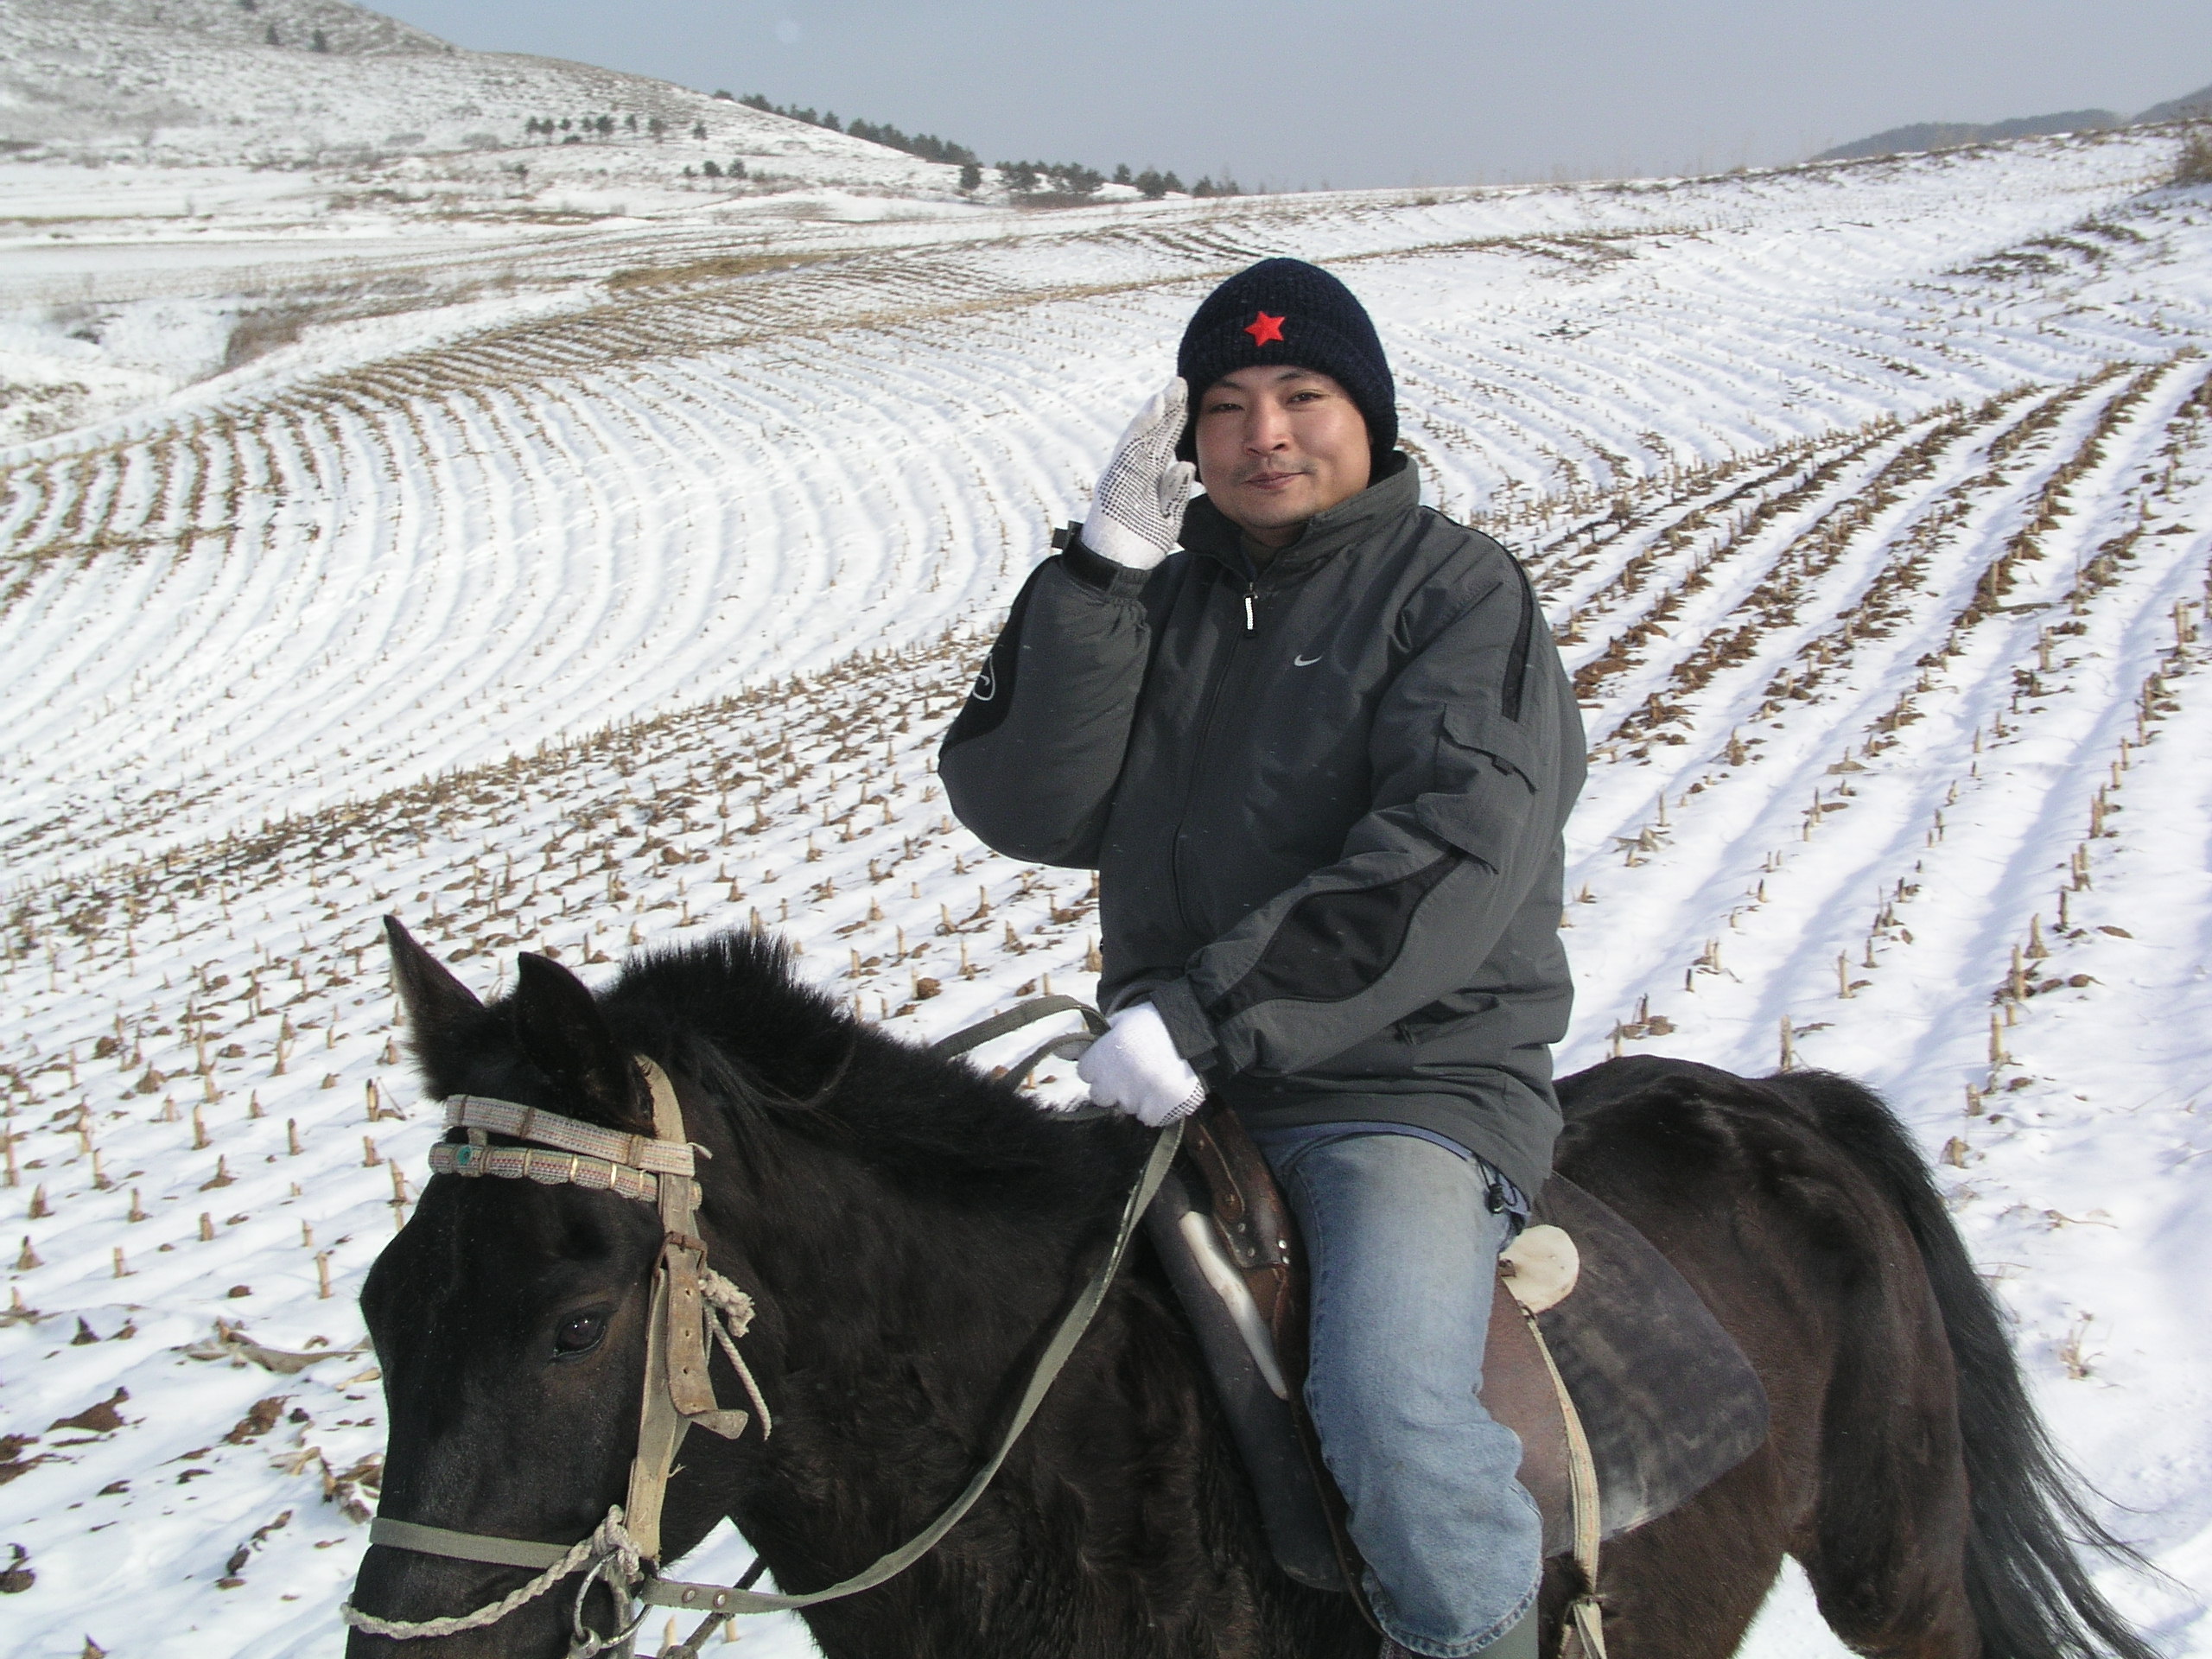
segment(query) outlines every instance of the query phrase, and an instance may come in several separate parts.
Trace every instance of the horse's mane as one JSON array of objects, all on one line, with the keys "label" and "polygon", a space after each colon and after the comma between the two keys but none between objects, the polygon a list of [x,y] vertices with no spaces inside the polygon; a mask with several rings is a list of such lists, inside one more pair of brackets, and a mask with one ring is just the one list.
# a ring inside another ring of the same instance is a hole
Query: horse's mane
[{"label": "horse's mane", "polygon": [[923,1184],[938,1192],[987,1185],[1012,1205],[1088,1208],[1133,1165],[1139,1150],[1133,1124],[1068,1124],[1037,1109],[1013,1084],[900,1040],[854,1016],[837,1001],[796,976],[791,952],[781,938],[737,928],[632,957],[600,1002],[613,1027],[631,1046],[689,1073],[725,1103],[741,1137],[794,1134],[851,1154],[902,1183]]}]

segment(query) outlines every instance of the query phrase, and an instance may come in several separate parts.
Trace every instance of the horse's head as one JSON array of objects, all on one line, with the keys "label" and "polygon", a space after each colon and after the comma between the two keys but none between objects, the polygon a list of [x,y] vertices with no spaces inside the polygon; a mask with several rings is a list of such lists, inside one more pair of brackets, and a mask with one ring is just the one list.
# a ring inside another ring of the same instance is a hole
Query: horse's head
[{"label": "horse's head", "polygon": [[[372,1268],[361,1300],[385,1379],[390,1437],[380,1512],[389,1517],[460,1531],[568,1546],[588,1536],[624,1491],[638,1430],[653,1268],[664,1236],[653,1205],[570,1185],[446,1177],[430,1181],[413,1217]],[[433,1095],[471,1094],[519,1103],[613,1130],[652,1134],[651,1096],[588,988],[555,962],[523,954],[514,993],[489,1009],[392,919],[387,938],[419,1068]],[[357,1577],[353,1606],[380,1618],[416,1621],[467,1613],[526,1582],[528,1572],[372,1546]],[[408,1659],[563,1653],[579,1582],[573,1577],[490,1628],[404,1643],[354,1631],[348,1654],[406,1653]],[[591,1624],[610,1630],[613,1611],[606,1590],[594,1586],[586,1605]]]},{"label": "horse's head", "polygon": [[[784,948],[750,929],[717,934],[632,963],[602,999],[550,959],[523,955],[512,994],[486,1007],[394,922],[388,930],[397,988],[427,1091],[456,1104],[467,1145],[449,1138],[415,1214],[372,1270],[362,1303],[385,1374],[390,1434],[377,1541],[365,1556],[351,1606],[391,1633],[353,1632],[353,1659],[565,1655],[579,1592],[587,1630],[612,1634],[617,1612],[607,1587],[575,1570],[497,1620],[437,1635],[405,1628],[476,1613],[530,1586],[535,1568],[490,1566],[440,1553],[540,1546],[545,1565],[591,1540],[594,1561],[616,1540],[600,1527],[620,1503],[640,1548],[677,1560],[726,1514],[738,1520],[786,1587],[830,1585],[923,1527],[964,1484],[1022,1358],[1096,1256],[1148,1143],[1134,1123],[1048,1123],[1013,1086],[862,1026],[794,975]],[[887,1651],[872,1623],[906,1617],[938,1573],[982,1571],[938,1559],[899,1583],[813,1616],[845,1630],[847,1651]],[[657,1267],[664,1263],[665,1363],[644,1412]],[[651,1512],[675,1421],[690,1422],[653,1546]],[[687,1141],[706,1153],[699,1190],[645,1172],[683,1166]],[[722,1333],[702,1352],[702,1304],[719,1310]],[[389,1529],[395,1522],[468,1535],[461,1540]]]}]

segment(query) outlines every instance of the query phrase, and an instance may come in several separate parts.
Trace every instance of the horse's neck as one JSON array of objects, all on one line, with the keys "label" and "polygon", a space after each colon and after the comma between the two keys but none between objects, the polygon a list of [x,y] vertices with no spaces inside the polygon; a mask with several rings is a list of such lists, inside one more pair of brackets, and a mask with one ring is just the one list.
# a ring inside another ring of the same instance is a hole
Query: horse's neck
[{"label": "horse's neck", "polygon": [[[1110,1238],[1111,1221],[1099,1219],[1121,1196],[1117,1172],[1102,1171],[1087,1200],[1039,1213],[1036,1202],[1013,1190],[1017,1175],[962,1190],[864,1163],[834,1147],[804,1142],[786,1148],[781,1167],[748,1199],[738,1230],[785,1302],[810,1307],[810,1322],[846,1341],[865,1333],[887,1340],[940,1327],[966,1338],[963,1351],[976,1352],[996,1335],[1025,1343],[1036,1313],[1063,1303],[1079,1281],[1075,1268],[1092,1265]],[[803,1331],[788,1334],[804,1346]]]},{"label": "horse's neck", "polygon": [[[842,1198],[796,1209],[762,1253],[763,1294],[774,1304],[781,1337],[775,1438],[766,1448],[771,1477],[738,1517],[785,1581],[812,1587],[849,1574],[916,1534],[951,1500],[992,1449],[1050,1328],[1106,1248],[1112,1222],[1098,1214],[1036,1217],[1011,1208],[940,1203],[849,1168]],[[1037,1492],[1128,1484],[1141,1470],[1096,1467],[1102,1446],[1142,1463],[1147,1431],[1130,1404],[1128,1366],[1172,1367],[1159,1342],[1132,1344],[1132,1329],[1158,1313],[1144,1297],[1117,1294],[988,1495],[932,1555],[886,1590],[810,1618],[831,1656],[899,1651],[918,1659],[1047,1651],[1058,1638],[1030,1622],[1084,1594],[1079,1549],[1112,1538],[1070,1538],[1065,1519],[1039,1512]],[[838,1170],[809,1165],[799,1185],[831,1192]]]}]

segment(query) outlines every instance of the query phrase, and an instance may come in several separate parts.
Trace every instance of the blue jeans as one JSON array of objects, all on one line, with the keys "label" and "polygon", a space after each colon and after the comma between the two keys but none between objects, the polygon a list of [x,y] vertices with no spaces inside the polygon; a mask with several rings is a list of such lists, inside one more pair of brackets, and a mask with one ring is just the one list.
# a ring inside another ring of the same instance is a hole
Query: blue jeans
[{"label": "blue jeans", "polygon": [[1327,1465],[1349,1504],[1348,1529],[1370,1568],[1365,1587],[1379,1623],[1401,1646],[1440,1659],[1463,1659],[1495,1642],[1533,1605],[1541,1571],[1541,1517],[1516,1478],[1522,1451],[1516,1434],[1491,1417],[1478,1398],[1497,1255],[1511,1237],[1513,1215],[1491,1203],[1497,1177],[1479,1160],[1432,1141],[1349,1123],[1255,1135],[1302,1231],[1309,1272],[1312,1351],[1305,1395]]}]

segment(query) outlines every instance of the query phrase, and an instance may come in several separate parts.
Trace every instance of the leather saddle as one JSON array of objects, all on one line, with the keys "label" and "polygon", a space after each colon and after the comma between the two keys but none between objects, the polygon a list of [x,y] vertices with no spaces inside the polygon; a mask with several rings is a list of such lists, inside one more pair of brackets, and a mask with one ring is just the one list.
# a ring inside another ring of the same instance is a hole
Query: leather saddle
[{"label": "leather saddle", "polygon": [[[1607,1205],[1556,1175],[1534,1201],[1531,1227],[1503,1260],[1489,1330],[1481,1397],[1492,1416],[1516,1431],[1524,1450],[1518,1476],[1543,1513],[1545,1554],[1567,1553],[1574,1539],[1569,1431],[1559,1389],[1571,1396],[1597,1477],[1599,1535],[1610,1539],[1669,1512],[1749,1457],[1767,1435],[1769,1404],[1759,1379],[1734,1341],[1668,1260]],[[1271,1550],[1289,1577],[1315,1588],[1351,1592],[1362,1569],[1344,1528],[1344,1503],[1325,1469],[1301,1394],[1306,1359],[1303,1274],[1294,1222],[1262,1155],[1230,1113],[1206,1110],[1186,1126],[1183,1153],[1147,1216],[1147,1232],[1195,1331],[1256,1497]]]}]

